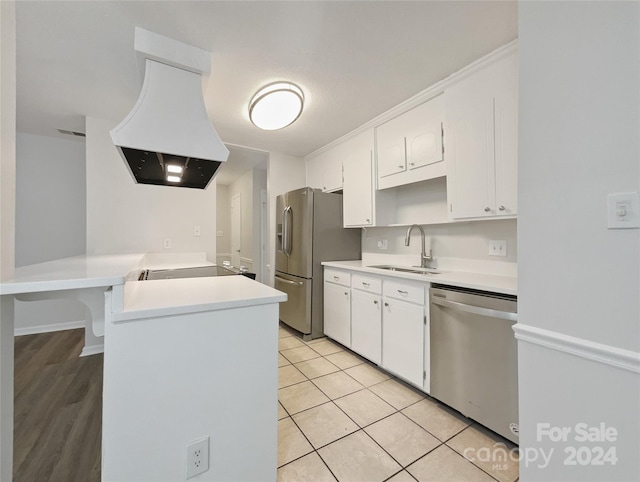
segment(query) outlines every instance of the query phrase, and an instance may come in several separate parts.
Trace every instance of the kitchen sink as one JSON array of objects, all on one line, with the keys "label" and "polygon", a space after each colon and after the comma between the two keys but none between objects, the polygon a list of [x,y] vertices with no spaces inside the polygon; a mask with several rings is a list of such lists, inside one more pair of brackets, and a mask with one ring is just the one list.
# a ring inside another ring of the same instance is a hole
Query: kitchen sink
[{"label": "kitchen sink", "polygon": [[407,267],[388,265],[375,265],[367,267],[386,270],[417,274],[428,275],[434,275],[441,274],[441,272],[431,269],[427,268],[413,267]]}]

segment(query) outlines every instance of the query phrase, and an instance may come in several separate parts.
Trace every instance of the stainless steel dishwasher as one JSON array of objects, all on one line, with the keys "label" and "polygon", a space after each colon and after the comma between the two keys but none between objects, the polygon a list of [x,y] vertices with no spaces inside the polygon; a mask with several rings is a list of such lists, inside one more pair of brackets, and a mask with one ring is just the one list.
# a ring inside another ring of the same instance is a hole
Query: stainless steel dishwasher
[{"label": "stainless steel dishwasher", "polygon": [[517,316],[517,297],[435,284],[430,289],[431,339],[431,396],[441,401],[513,442],[518,443],[517,345],[512,328]]}]

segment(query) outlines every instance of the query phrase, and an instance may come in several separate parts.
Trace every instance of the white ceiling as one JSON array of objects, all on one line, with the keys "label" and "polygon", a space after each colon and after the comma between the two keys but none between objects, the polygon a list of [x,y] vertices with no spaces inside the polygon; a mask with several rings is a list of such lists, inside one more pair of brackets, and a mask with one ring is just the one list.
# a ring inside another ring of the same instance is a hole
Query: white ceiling
[{"label": "white ceiling", "polygon": [[[120,121],[136,102],[142,82],[132,44],[135,25],[212,52],[212,72],[206,84],[205,99],[209,114],[224,143],[303,156],[354,129],[485,54],[517,37],[517,3],[513,1],[419,1],[331,2],[157,1],[43,1],[17,2],[17,130],[55,137],[58,128],[84,131],[84,115]],[[305,90],[306,104],[302,116],[292,125],[279,131],[260,131],[248,121],[247,104],[252,95],[265,83],[282,79],[294,81]]]}]

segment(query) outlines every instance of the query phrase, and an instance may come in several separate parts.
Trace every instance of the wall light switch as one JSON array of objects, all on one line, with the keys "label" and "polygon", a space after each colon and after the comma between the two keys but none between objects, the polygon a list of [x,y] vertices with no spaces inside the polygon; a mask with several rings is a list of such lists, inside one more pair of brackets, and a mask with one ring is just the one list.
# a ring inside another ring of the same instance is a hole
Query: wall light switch
[{"label": "wall light switch", "polygon": [[629,192],[625,193],[619,193],[609,194],[607,199],[608,223],[608,229],[617,229],[640,228],[640,193],[636,192]]},{"label": "wall light switch", "polygon": [[224,235],[224,234],[222,230],[218,230],[217,233],[217,237],[223,237]]},{"label": "wall light switch", "polygon": [[489,240],[489,255],[494,256],[507,256],[507,240]]},{"label": "wall light switch", "polygon": [[193,228],[193,236],[196,237],[197,237],[201,236],[201,232],[200,225],[194,225]]}]

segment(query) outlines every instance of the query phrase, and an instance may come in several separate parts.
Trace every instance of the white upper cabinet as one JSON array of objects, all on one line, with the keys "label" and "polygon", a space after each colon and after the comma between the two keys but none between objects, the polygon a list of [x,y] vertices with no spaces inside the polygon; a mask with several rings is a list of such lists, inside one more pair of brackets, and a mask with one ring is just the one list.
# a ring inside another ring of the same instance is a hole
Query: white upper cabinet
[{"label": "white upper cabinet", "polygon": [[512,216],[517,215],[517,53],[514,50],[497,61],[470,75],[447,89],[445,101],[445,153],[447,160],[447,193],[450,217],[454,219]]},{"label": "white upper cabinet", "polygon": [[307,186],[315,188],[319,188],[326,192],[332,192],[342,190],[342,163],[343,161],[341,153],[334,147],[323,152],[312,158],[307,159],[306,163],[307,173]]},{"label": "white upper cabinet", "polygon": [[372,161],[373,151],[373,130],[368,130],[348,140],[341,146],[344,154],[343,163],[343,222],[345,227],[370,226],[374,224],[374,195],[375,189],[373,183],[374,166]]},{"label": "white upper cabinet", "polygon": [[378,189],[383,189],[435,178],[446,175],[443,153],[443,128],[444,116],[443,112],[444,96],[440,95],[376,127],[376,152],[378,172]]}]

